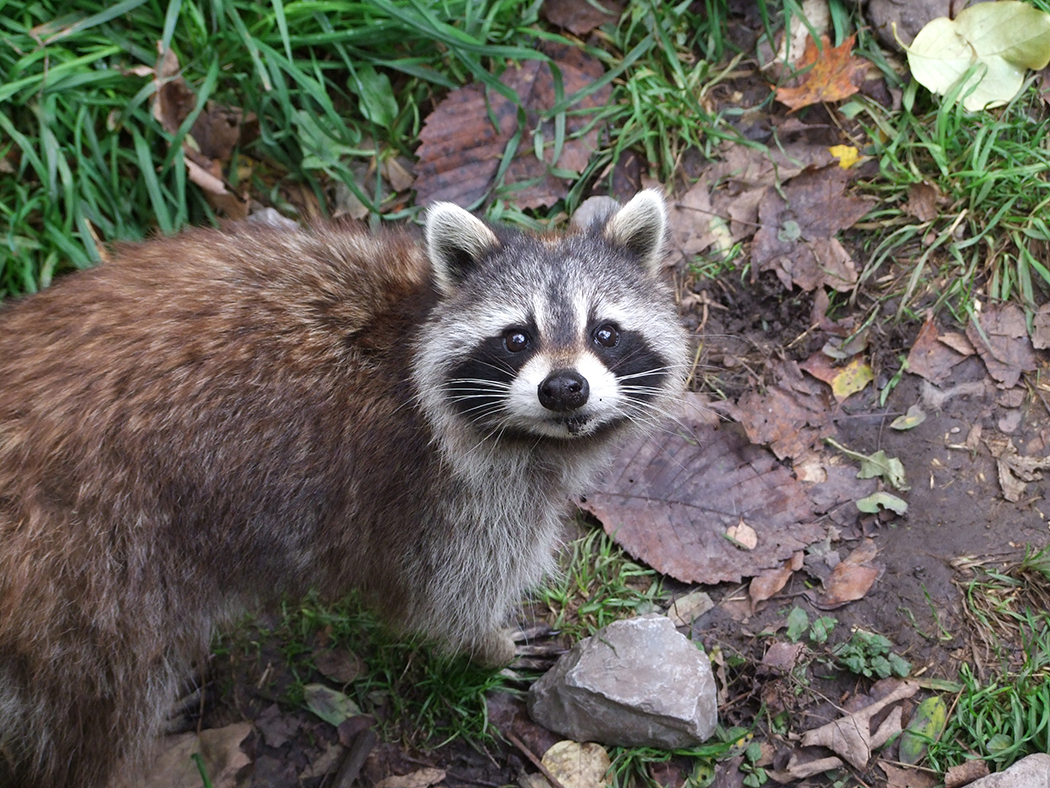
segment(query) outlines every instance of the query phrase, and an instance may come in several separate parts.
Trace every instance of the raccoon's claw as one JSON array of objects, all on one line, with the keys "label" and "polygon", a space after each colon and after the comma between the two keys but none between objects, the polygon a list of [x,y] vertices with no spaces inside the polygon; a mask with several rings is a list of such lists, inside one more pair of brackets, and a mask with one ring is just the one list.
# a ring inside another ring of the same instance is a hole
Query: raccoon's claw
[{"label": "raccoon's claw", "polygon": [[471,660],[482,667],[496,669],[505,667],[514,661],[516,654],[516,649],[512,634],[514,629],[503,629],[489,632],[473,650],[470,656]]}]

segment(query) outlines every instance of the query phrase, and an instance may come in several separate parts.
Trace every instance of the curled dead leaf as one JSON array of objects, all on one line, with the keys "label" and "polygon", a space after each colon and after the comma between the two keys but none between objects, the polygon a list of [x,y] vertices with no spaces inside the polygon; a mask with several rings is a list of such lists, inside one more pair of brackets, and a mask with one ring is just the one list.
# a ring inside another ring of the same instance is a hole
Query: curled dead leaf
[{"label": "curled dead leaf", "polygon": [[830,575],[824,584],[824,593],[813,603],[818,607],[825,610],[835,609],[865,596],[881,573],[882,567],[871,563],[878,552],[874,540],[864,539],[861,544],[848,556],[833,568]]},{"label": "curled dead leaf", "polygon": [[803,733],[801,742],[803,746],[823,746],[831,750],[858,769],[865,768],[873,751],[901,731],[902,711],[899,707],[893,710],[876,731],[871,732],[871,720],[888,706],[913,695],[920,689],[914,682],[903,682],[899,687],[884,698],[852,714],[848,714],[823,726]]}]

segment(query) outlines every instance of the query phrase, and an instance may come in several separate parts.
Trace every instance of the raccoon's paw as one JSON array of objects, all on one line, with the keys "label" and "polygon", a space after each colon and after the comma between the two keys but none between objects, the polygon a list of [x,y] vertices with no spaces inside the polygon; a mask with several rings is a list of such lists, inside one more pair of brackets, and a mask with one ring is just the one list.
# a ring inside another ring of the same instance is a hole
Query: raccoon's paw
[{"label": "raccoon's paw", "polygon": [[516,630],[511,628],[490,631],[472,650],[469,655],[473,662],[482,667],[495,669],[507,667],[516,658],[516,647],[512,635]]}]

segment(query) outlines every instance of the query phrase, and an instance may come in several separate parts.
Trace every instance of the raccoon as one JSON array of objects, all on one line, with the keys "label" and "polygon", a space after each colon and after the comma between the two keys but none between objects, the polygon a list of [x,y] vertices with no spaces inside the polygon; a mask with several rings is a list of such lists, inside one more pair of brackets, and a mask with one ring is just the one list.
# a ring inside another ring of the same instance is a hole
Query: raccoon
[{"label": "raccoon", "polygon": [[501,629],[520,594],[547,574],[572,497],[584,493],[620,438],[658,423],[684,391],[688,342],[659,273],[666,219],[662,197],[648,190],[583,230],[557,239],[492,227],[450,203],[428,209],[424,246],[399,231],[372,236],[338,224],[291,232],[255,226],[191,231],[117,249],[112,260],[0,310],[0,786],[104,788],[119,761],[140,763],[192,663],[206,656],[213,631],[248,609],[312,589],[329,599],[356,589],[393,623],[492,666],[511,661],[514,646]]}]

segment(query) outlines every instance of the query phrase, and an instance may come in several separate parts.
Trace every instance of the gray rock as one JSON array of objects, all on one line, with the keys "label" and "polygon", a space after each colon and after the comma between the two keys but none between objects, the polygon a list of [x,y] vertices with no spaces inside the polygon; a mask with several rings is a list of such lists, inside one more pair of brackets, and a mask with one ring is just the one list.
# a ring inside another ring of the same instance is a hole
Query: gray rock
[{"label": "gray rock", "polygon": [[667,617],[656,615],[615,622],[574,646],[528,692],[528,710],[535,722],[579,742],[591,741],[629,747],[650,746],[668,749],[694,746],[713,735],[717,719],[715,683],[708,658],[699,647],[677,631]]},{"label": "gray rock", "polygon": [[979,779],[969,784],[968,788],[1050,788],[1050,754],[1033,754],[1022,759],[1003,771]]}]

